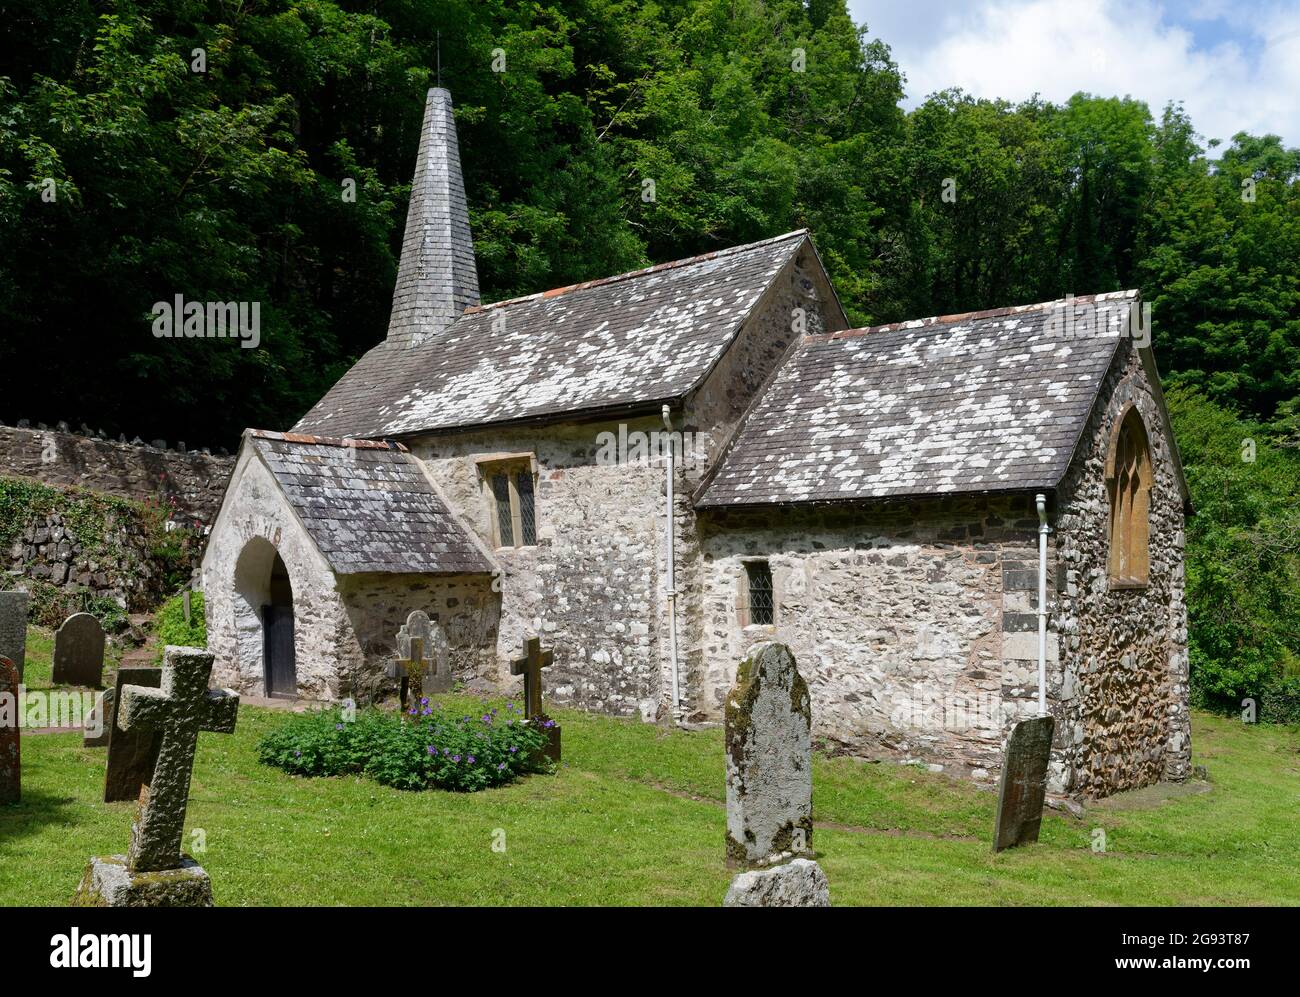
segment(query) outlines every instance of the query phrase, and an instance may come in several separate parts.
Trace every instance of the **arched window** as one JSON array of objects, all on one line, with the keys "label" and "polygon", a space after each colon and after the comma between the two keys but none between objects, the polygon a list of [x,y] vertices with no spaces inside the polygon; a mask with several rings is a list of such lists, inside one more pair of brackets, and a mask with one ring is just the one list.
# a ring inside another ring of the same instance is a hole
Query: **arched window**
[{"label": "arched window", "polygon": [[1130,405],[1118,422],[1111,440],[1106,469],[1106,476],[1111,508],[1109,575],[1112,584],[1120,587],[1146,585],[1149,577],[1149,505],[1152,480],[1152,467],[1147,433],[1137,408]]}]

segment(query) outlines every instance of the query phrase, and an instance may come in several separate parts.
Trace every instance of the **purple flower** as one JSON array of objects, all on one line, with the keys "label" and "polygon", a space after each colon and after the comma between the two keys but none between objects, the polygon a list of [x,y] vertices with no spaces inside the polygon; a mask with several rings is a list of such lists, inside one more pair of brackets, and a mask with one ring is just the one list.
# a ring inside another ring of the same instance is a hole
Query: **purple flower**
[{"label": "purple flower", "polygon": [[461,760],[461,755],[457,754],[452,756],[451,755],[451,760],[455,763],[459,763]]},{"label": "purple flower", "polygon": [[423,697],[420,701],[420,706],[426,706],[429,704],[429,700],[427,697]]},{"label": "purple flower", "polygon": [[483,723],[488,724],[492,723],[492,718],[490,714],[484,714],[481,719]]},{"label": "purple flower", "polygon": [[469,755],[467,759],[469,764],[474,764],[476,761],[475,756]]},{"label": "purple flower", "polygon": [[505,769],[506,768],[506,764],[507,763],[503,762],[497,766],[497,770],[500,771]]},{"label": "purple flower", "polygon": [[296,758],[301,757],[302,752],[299,750],[295,750],[294,755]]},{"label": "purple flower", "polygon": [[543,727],[549,729],[555,727],[555,722],[552,720],[547,720],[543,725]]},{"label": "purple flower", "polygon": [[518,749],[518,747],[513,745],[509,749],[511,753],[516,753]]},{"label": "purple flower", "polygon": [[338,723],[337,725],[336,723],[336,730],[341,731],[344,729],[344,725],[342,723]]},{"label": "purple flower", "polygon": [[431,745],[427,748],[428,753],[433,756],[437,756],[438,750],[435,746]]}]

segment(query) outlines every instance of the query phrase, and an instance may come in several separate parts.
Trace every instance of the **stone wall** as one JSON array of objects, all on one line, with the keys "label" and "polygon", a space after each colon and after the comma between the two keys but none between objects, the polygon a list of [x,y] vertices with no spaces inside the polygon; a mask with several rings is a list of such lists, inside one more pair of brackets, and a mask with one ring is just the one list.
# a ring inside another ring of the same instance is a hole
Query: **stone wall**
[{"label": "stone wall", "polygon": [[[701,521],[705,584],[703,608],[707,638],[701,680],[702,706],[709,716],[719,717],[738,662],[753,643],[772,639],[790,645],[813,698],[814,734],[858,755],[924,762],[946,772],[992,781],[999,770],[1004,735],[1012,723],[1037,711],[1037,637],[1033,603],[1037,582],[1037,517],[1030,496],[881,503],[869,506],[709,512]],[[769,560],[777,604],[774,626],[744,625],[740,612],[745,586],[745,561],[754,557]],[[1060,668],[1054,635],[1048,643],[1048,674]]]},{"label": "stone wall", "polygon": [[270,602],[270,574],[276,552],[281,556],[290,578],[295,621],[296,676],[300,695],[313,699],[338,699],[366,674],[364,656],[350,625],[329,566],[285,500],[275,480],[260,460],[247,451],[241,458],[232,480],[230,496],[211,532],[201,567],[209,648],[214,654],[213,683],[253,695],[265,695],[261,607]]},{"label": "stone wall", "polygon": [[[487,430],[412,440],[409,446],[425,463],[447,500],[487,544],[491,542],[492,501],[484,492],[478,461],[506,454],[528,455],[536,461],[537,546],[497,550],[504,571],[496,655],[498,684],[510,682],[507,662],[518,655],[523,636],[536,631],[555,650],[554,664],[546,676],[547,696],[555,702],[618,715],[665,716],[672,696],[667,611],[666,467],[660,460],[609,465],[599,462],[601,434],[649,434],[666,430],[659,414],[626,419]],[[691,434],[685,461],[677,464],[674,514],[680,686],[687,714],[704,715],[693,699],[703,650],[703,631],[697,607],[702,592],[698,535],[690,495],[724,447],[756,392],[774,371],[799,332],[843,328],[843,316],[808,246],[781,273],[737,334],[733,346],[676,415],[675,430]]]},{"label": "stone wall", "polygon": [[[491,544],[493,503],[484,491],[478,461],[494,455],[522,454],[535,456],[537,471],[535,494],[537,545],[495,550],[504,573],[500,583],[500,617],[495,646],[495,684],[504,690],[519,682],[509,675],[509,661],[518,656],[525,634],[537,632],[556,654],[546,677],[546,694],[551,701],[617,715],[654,715],[660,698],[660,658],[664,629],[662,572],[665,553],[664,510],[665,470],[652,463],[604,465],[596,462],[601,432],[620,433],[617,421],[532,428],[506,429],[415,441],[410,448],[425,464],[448,503],[485,542]],[[662,429],[662,421],[645,417],[624,422],[624,434]],[[491,681],[491,665],[483,664],[482,678]]]},{"label": "stone wall", "polygon": [[170,594],[169,585],[186,576],[197,553],[197,535],[176,532],[165,554],[160,551],[164,534],[162,521],[135,503],[79,489],[58,488],[21,479],[0,480],[0,508],[14,511],[0,522],[0,588],[21,588],[32,593],[31,619],[55,627],[70,613],[90,608],[111,624],[111,603],[124,613],[147,612]]},{"label": "stone wall", "polygon": [[494,684],[499,601],[488,578],[391,574],[336,575],[294,513],[266,466],[251,452],[242,457],[232,482],[230,499],[211,531],[201,571],[210,649],[215,654],[214,681],[247,694],[265,695],[262,607],[270,602],[270,574],[276,553],[283,560],[292,592],[296,675],[300,697],[332,701],[350,697],[361,704],[395,695],[398,682],[385,676],[385,666],[395,651],[397,631],[412,611],[420,608],[444,626],[451,648],[451,663],[455,679],[477,685]]},{"label": "stone wall", "polygon": [[492,580],[481,576],[438,576],[391,574],[341,575],[337,587],[347,612],[352,633],[365,662],[365,668],[354,675],[343,692],[362,702],[385,698],[397,694],[398,680],[385,678],[385,666],[396,654],[396,634],[412,611],[423,610],[443,627],[450,647],[450,664],[454,681],[466,684],[472,690],[506,688],[497,669],[496,647],[500,616],[500,595],[493,590]]},{"label": "stone wall", "polygon": [[[1186,779],[1190,764],[1190,730],[1184,562],[1184,514],[1169,437],[1140,352],[1126,338],[1100,393],[1097,407],[1084,432],[1076,461],[1059,490],[1058,540],[1065,569],[1065,589],[1054,609],[1054,622],[1065,636],[1062,700],[1067,706],[1058,716],[1053,778],[1078,795],[1097,797],[1167,779]],[[1105,481],[1106,459],[1114,427],[1130,402],[1137,407],[1147,432],[1154,469],[1149,515],[1150,575],[1146,587],[1113,588],[1108,579],[1110,500]]]},{"label": "stone wall", "polygon": [[0,475],[29,478],[55,486],[77,485],[104,494],[140,501],[156,501],[173,506],[172,517],[193,526],[194,521],[209,525],[218,510],[235,458],[121,442],[58,431],[0,426]]}]

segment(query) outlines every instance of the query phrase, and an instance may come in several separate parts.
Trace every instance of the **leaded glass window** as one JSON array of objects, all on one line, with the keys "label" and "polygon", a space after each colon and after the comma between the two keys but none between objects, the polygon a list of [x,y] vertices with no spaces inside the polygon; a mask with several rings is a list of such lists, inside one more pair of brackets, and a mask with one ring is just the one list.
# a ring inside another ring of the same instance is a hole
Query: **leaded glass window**
[{"label": "leaded glass window", "polygon": [[514,537],[509,478],[506,473],[502,472],[492,475],[492,489],[495,502],[499,542],[498,546],[514,546]]},{"label": "leaded glass window", "polygon": [[516,472],[515,477],[516,491],[518,498],[520,529],[523,545],[527,546],[536,545],[536,532],[533,485],[531,469],[523,469]]},{"label": "leaded glass window", "polygon": [[774,625],[775,608],[773,582],[769,563],[765,561],[753,561],[745,563],[748,607],[746,623],[753,625]]},{"label": "leaded glass window", "polygon": [[479,465],[486,496],[491,508],[491,525],[495,547],[504,548],[537,545],[537,517],[533,458],[529,455],[512,456],[508,458],[498,458],[481,461]]}]

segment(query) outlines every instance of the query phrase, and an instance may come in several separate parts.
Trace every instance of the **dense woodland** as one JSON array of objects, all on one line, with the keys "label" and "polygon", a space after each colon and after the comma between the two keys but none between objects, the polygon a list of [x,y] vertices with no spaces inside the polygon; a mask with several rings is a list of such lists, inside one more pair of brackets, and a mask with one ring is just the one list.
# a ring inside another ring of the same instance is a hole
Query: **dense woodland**
[{"label": "dense woodland", "polygon": [[[1200,701],[1232,708],[1245,694],[1261,697],[1266,715],[1300,717],[1300,189],[1300,153],[1272,135],[1237,135],[1229,147],[1206,149],[1182,109],[1081,93],[1063,105],[975,100],[957,91],[933,94],[911,113],[900,108],[904,79],[884,40],[850,21],[843,0],[385,0],[0,0],[0,367],[5,373],[0,419],[82,422],[111,432],[233,448],[243,426],[288,427],[385,330],[425,89],[435,81],[440,31],[442,80],[453,91],[485,301],[540,290],[808,226],[855,324],[866,324],[1138,286],[1154,307],[1155,341],[1198,511],[1188,530],[1195,691]],[[235,340],[161,340],[151,335],[151,305],[180,293],[191,299],[261,301],[262,347],[242,350]]]}]

